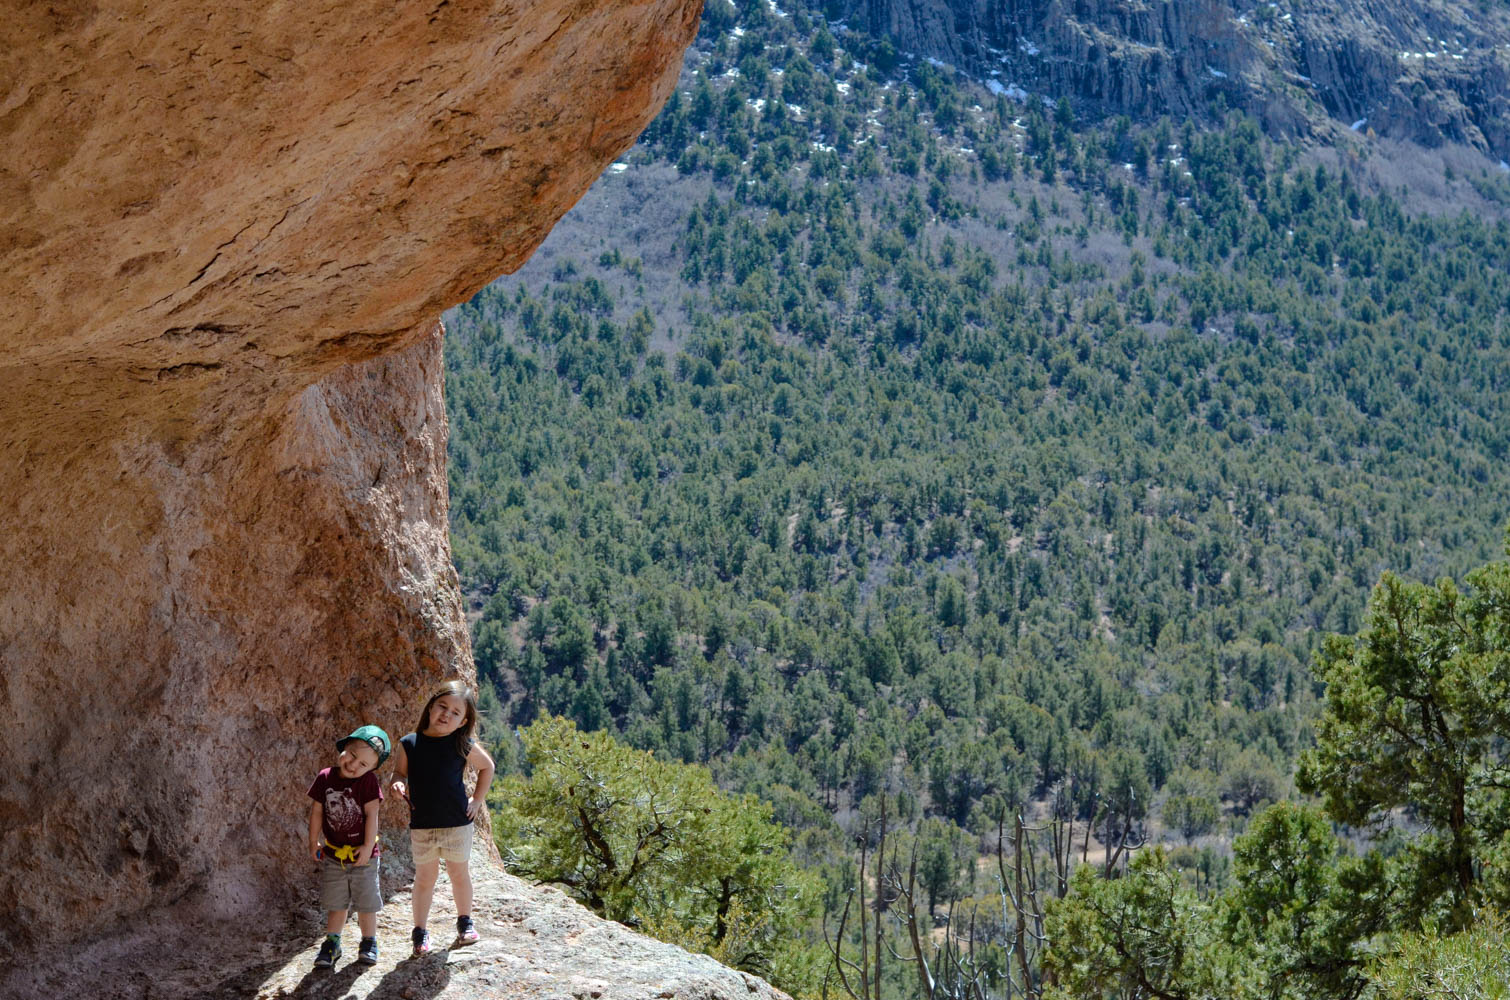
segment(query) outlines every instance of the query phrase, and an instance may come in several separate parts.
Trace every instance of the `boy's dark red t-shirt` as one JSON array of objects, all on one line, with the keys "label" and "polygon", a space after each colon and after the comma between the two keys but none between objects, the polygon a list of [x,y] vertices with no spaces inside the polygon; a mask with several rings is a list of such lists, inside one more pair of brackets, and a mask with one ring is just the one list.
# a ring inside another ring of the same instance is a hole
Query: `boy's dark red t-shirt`
[{"label": "boy's dark red t-shirt", "polygon": [[382,799],[381,783],[375,771],[369,771],[354,780],[344,779],[336,768],[325,768],[318,773],[308,791],[309,797],[322,805],[324,837],[329,844],[336,847],[349,846],[361,848],[365,838],[365,803]]}]

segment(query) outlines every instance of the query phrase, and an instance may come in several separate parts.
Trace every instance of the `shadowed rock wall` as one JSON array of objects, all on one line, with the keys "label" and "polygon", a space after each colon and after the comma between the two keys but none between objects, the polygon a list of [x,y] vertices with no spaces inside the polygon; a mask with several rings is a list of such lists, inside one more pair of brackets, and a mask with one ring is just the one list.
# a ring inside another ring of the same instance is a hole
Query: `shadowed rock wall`
[{"label": "shadowed rock wall", "polygon": [[522,262],[613,156],[628,147],[669,93],[700,10],[700,0],[437,0],[422,2],[58,2],[13,10],[0,24],[0,563],[8,568],[0,611],[0,871],[1,966],[76,929],[190,896],[236,914],[256,912],[302,875],[303,788],[337,736],[367,720],[404,733],[428,684],[473,669],[447,537],[439,312]]}]

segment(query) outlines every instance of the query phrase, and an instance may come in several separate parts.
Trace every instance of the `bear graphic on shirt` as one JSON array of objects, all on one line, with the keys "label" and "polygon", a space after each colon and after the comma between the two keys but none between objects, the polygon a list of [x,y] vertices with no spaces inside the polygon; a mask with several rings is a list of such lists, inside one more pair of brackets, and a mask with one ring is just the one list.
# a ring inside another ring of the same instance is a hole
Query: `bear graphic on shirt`
[{"label": "bear graphic on shirt", "polygon": [[345,834],[358,834],[362,832],[362,811],[349,790],[332,788],[326,788],[325,793],[325,815],[332,830]]}]

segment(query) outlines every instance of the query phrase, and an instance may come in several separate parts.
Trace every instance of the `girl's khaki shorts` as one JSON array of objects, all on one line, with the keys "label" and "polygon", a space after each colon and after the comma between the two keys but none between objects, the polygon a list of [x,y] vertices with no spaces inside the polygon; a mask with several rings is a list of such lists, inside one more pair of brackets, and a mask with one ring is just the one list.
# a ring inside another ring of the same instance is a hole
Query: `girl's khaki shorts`
[{"label": "girl's khaki shorts", "polygon": [[459,827],[422,829],[410,829],[413,861],[417,865],[431,863],[438,860],[463,864],[469,862],[472,847],[474,824]]}]

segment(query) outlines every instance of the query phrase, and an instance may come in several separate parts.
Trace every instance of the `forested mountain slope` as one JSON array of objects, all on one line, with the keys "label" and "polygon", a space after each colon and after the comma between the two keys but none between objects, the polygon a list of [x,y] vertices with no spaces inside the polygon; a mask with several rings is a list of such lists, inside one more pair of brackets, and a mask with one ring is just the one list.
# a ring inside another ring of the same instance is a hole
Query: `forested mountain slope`
[{"label": "forested mountain slope", "polygon": [[[1385,568],[1419,579],[1458,574],[1498,554],[1510,511],[1510,225],[1492,213],[1418,217],[1356,180],[1371,153],[1363,137],[1335,154],[1345,168],[1323,169],[1234,111],[1212,130],[1167,120],[1077,123],[1069,101],[999,94],[923,60],[884,68],[879,44],[808,13],[711,2],[681,90],[631,153],[605,175],[530,264],[447,317],[453,549],[475,612],[474,641],[494,726],[555,712],[678,759],[710,763],[723,784],[767,797],[818,856],[854,807],[884,788],[958,858],[946,882],[967,891],[974,849],[957,830],[986,831],[993,804],[1035,802],[1096,823],[1099,838],[1142,832],[1184,841],[1237,830],[1259,802],[1283,797],[1316,709],[1309,659],[1323,632],[1359,630],[1370,587]],[[1506,183],[1493,168],[1469,178],[1486,205],[1504,204]]]}]

